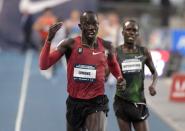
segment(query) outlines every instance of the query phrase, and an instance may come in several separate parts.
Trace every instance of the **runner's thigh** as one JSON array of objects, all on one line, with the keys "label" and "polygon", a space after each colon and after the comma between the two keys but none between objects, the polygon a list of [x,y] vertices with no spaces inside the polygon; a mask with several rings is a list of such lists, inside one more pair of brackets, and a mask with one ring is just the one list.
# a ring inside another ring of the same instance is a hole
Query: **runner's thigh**
[{"label": "runner's thigh", "polygon": [[88,115],[86,120],[85,125],[88,130],[89,131],[106,131],[106,126],[105,128],[106,124],[105,121],[106,123],[106,114],[102,111],[98,111],[100,112],[91,113],[93,114]]},{"label": "runner's thigh", "polygon": [[118,123],[120,131],[131,131],[131,126],[130,122],[124,120],[119,118],[117,118]]},{"label": "runner's thigh", "polygon": [[143,120],[145,121],[133,122],[133,125],[135,129],[135,131],[149,131],[148,122],[147,120]]}]

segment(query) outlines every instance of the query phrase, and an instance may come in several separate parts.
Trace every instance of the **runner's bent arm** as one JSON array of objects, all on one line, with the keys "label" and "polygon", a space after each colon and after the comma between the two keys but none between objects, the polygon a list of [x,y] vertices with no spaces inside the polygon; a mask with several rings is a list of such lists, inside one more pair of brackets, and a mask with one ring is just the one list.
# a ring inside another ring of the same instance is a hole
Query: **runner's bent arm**
[{"label": "runner's bent arm", "polygon": [[120,68],[116,58],[115,51],[113,47],[110,42],[106,41],[103,42],[106,44],[103,44],[107,46],[106,47],[108,50],[108,54],[107,61],[110,72],[112,73],[117,80],[120,79],[122,79],[122,76]]},{"label": "runner's bent arm", "polygon": [[67,49],[67,48],[71,48],[71,46],[73,43],[73,39],[69,39],[62,41],[57,47],[55,50],[50,53],[50,48],[51,42],[46,41],[46,44],[45,42],[44,46],[41,51],[40,58],[40,69],[45,70],[47,69],[56,63],[65,53]]},{"label": "runner's bent arm", "polygon": [[54,64],[60,59],[63,54],[59,51],[58,50],[54,50],[54,51],[50,53],[50,50],[51,42],[46,41],[43,48],[42,49],[40,55],[39,62],[40,68],[41,70],[45,70],[47,69]]},{"label": "runner's bent arm", "polygon": [[155,86],[156,86],[157,79],[158,75],[155,67],[153,63],[151,55],[147,48],[145,48],[145,52],[147,59],[146,60],[146,64],[150,70],[153,76],[153,78],[152,85]]},{"label": "runner's bent arm", "polygon": [[73,42],[71,39],[62,41],[55,50],[50,53],[50,50],[51,42],[54,37],[56,33],[60,28],[62,25],[62,23],[58,23],[50,27],[49,32],[48,38],[47,39],[44,45],[44,46],[41,51],[39,60],[40,68],[41,70],[45,70],[47,69],[58,61],[63,55],[66,51],[67,46]]},{"label": "runner's bent arm", "polygon": [[153,63],[151,55],[147,48],[145,48],[145,52],[147,59],[146,60],[146,64],[150,70],[152,74],[153,77],[152,82],[152,83],[149,87],[149,91],[151,96],[157,95],[156,94],[156,90],[155,89],[157,81],[157,79],[158,75],[155,67]]}]

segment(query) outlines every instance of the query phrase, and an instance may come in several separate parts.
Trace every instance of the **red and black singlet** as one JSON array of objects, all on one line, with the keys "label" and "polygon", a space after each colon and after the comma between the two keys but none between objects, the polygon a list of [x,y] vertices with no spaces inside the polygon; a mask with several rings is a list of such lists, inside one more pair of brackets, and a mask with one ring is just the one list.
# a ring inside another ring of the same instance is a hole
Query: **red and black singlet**
[{"label": "red and black singlet", "polygon": [[93,50],[89,48],[82,45],[81,41],[81,37],[77,37],[76,36],[74,45],[71,51],[70,57],[67,61],[67,74],[68,84],[67,82],[68,91],[69,95],[76,98],[89,99],[95,97],[99,95],[103,95],[104,93],[105,69],[107,63],[107,59],[105,55],[105,49],[102,42],[102,39],[98,38],[97,41],[98,47],[94,49]]},{"label": "red and black singlet", "polygon": [[65,47],[66,48],[65,52],[61,52],[60,50],[55,50],[52,52],[50,52],[50,43],[46,41],[41,51],[39,61],[40,65],[40,69],[45,70],[47,69],[58,61],[63,55],[65,53],[67,61],[67,81],[68,79],[67,86],[68,92],[71,97],[83,99],[88,99],[93,98],[100,95],[104,95],[105,70],[108,64],[109,69],[114,76],[118,79],[118,78],[122,77],[120,68],[115,55],[113,51],[112,53],[112,47],[110,43],[111,42],[106,42],[102,39],[101,38],[97,38],[97,48],[92,49],[88,47],[82,45],[80,36],[74,38],[72,43]]}]

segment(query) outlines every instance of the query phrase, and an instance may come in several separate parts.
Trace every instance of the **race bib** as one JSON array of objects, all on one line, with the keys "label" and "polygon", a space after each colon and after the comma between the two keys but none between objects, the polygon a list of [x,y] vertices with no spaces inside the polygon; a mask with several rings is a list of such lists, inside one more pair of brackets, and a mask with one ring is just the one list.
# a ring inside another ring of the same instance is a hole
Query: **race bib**
[{"label": "race bib", "polygon": [[122,70],[124,73],[127,72],[140,72],[142,69],[142,62],[138,59],[130,59],[128,60],[124,60],[122,63]]},{"label": "race bib", "polygon": [[94,82],[96,79],[96,67],[92,65],[85,65],[77,64],[74,66],[74,70],[73,77],[75,81],[92,82]]}]

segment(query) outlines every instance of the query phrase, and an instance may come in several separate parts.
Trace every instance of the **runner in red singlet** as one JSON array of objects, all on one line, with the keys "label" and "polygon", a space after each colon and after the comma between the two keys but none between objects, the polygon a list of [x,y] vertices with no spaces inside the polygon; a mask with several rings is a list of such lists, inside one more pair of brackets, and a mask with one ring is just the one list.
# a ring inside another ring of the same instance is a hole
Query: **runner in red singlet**
[{"label": "runner in red singlet", "polygon": [[120,86],[124,84],[120,69],[115,57],[114,50],[109,41],[105,41],[97,36],[98,28],[98,24],[97,15],[90,11],[87,11],[82,14],[80,18],[80,22],[79,26],[82,32],[82,36],[78,36],[74,38],[64,40],[58,45],[57,49],[50,53],[50,49],[51,41],[55,35],[57,31],[62,25],[62,23],[58,23],[50,27],[49,34],[40,55],[40,67],[43,71],[47,69],[54,64],[65,54],[67,61],[67,78],[68,82],[67,84],[67,88],[69,95],[66,103],[67,105],[67,111],[66,115],[67,121],[67,131],[82,131],[87,129],[89,131],[105,131],[105,120],[107,115],[108,109],[108,99],[104,92],[105,72],[107,64],[111,72],[117,79]]}]

